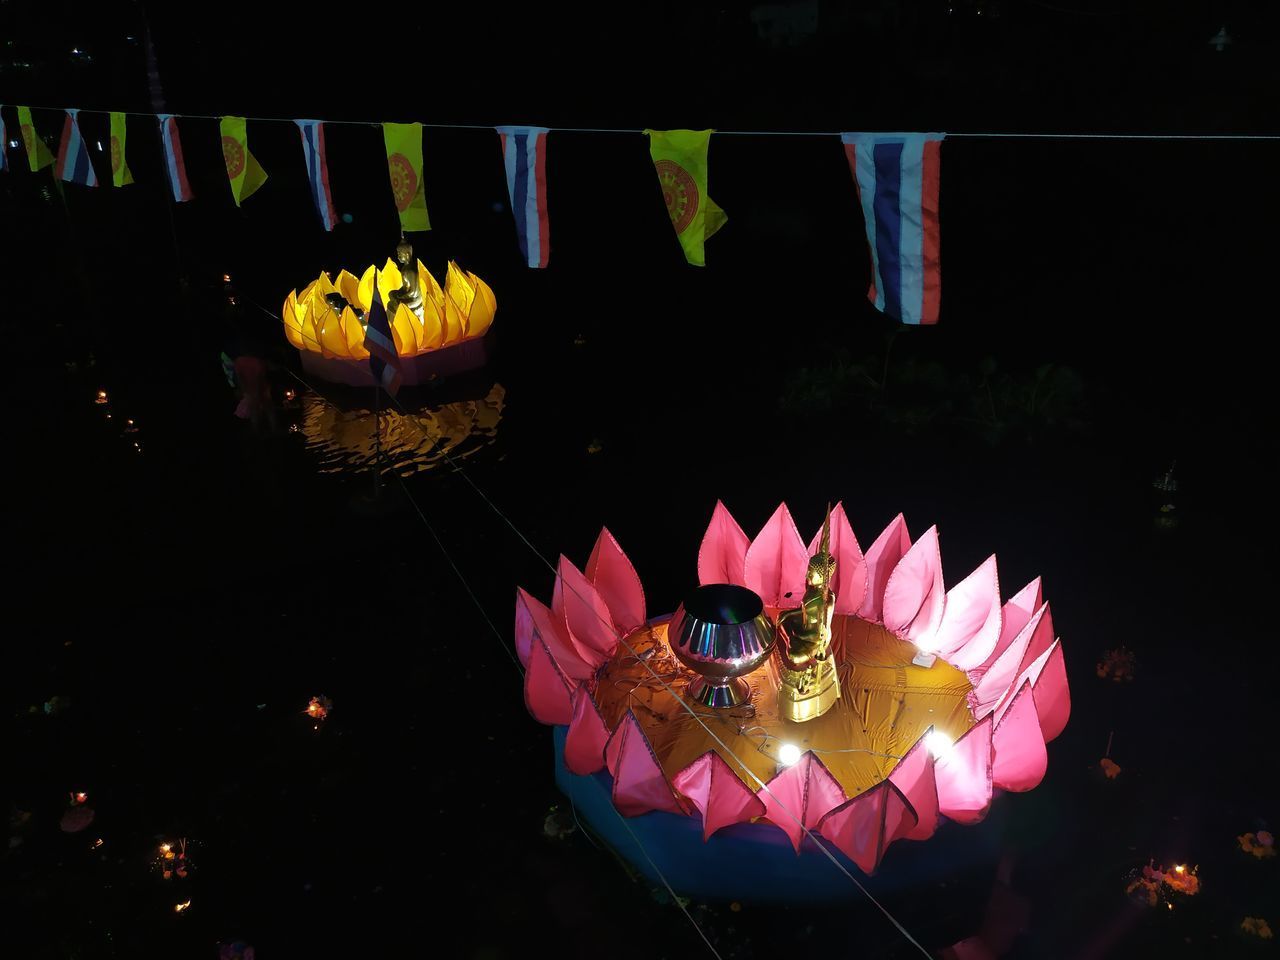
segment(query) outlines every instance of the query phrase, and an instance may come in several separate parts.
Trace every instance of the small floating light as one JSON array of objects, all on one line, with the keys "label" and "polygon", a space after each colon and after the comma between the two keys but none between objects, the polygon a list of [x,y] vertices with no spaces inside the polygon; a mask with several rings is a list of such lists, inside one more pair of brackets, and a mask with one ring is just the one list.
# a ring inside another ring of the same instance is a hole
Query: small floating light
[{"label": "small floating light", "polygon": [[102,389],[98,390],[95,402],[98,404],[106,404],[109,400],[107,391]]},{"label": "small floating light", "polygon": [[174,905],[174,912],[180,914],[186,911],[191,905],[191,901],[190,900]]}]

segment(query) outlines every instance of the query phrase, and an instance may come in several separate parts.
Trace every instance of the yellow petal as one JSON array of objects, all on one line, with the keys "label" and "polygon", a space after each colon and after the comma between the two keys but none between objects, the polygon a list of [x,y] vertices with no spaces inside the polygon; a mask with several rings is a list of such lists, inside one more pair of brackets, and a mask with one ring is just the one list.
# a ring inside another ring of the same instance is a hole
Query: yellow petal
[{"label": "yellow petal", "polygon": [[416,318],[404,304],[399,304],[392,319],[391,324],[396,344],[398,354],[402,357],[412,357],[417,355],[419,343],[418,326]]},{"label": "yellow petal", "polygon": [[352,309],[349,307],[343,310],[342,319],[342,324],[346,339],[349,357],[356,360],[366,360],[369,355],[364,346],[364,328]]},{"label": "yellow petal", "polygon": [[291,291],[282,308],[282,317],[285,334],[289,342],[297,349],[305,349],[301,333],[301,326],[296,313],[296,292]]},{"label": "yellow petal", "polygon": [[377,275],[376,266],[370,266],[362,276],[359,282],[358,303],[362,311],[368,312],[372,304],[374,285]]},{"label": "yellow petal", "polygon": [[424,301],[424,311],[421,340],[420,344],[422,352],[437,349],[442,345],[444,337],[444,326],[441,305],[434,300],[428,299]]},{"label": "yellow petal", "polygon": [[471,273],[470,276],[475,285],[476,295],[472,303],[468,324],[468,336],[473,337],[482,336],[488,329],[492,322],[496,311],[496,298],[491,288],[482,280]]},{"label": "yellow petal", "polygon": [[322,296],[326,296],[332,293],[337,292],[327,272],[322,272],[317,281],[316,288]]},{"label": "yellow petal", "polygon": [[314,321],[319,327],[322,354],[326,356],[343,357],[347,356],[347,342],[339,316],[326,302],[325,308],[315,312],[316,316]]},{"label": "yellow petal", "polygon": [[349,303],[358,303],[359,279],[343,268],[339,273],[335,283],[338,293]]}]

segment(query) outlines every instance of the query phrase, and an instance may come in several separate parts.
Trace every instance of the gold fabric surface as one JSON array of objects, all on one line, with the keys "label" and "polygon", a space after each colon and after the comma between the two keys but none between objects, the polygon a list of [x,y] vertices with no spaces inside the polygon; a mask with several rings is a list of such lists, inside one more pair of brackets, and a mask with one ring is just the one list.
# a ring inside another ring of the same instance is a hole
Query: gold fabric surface
[{"label": "gold fabric surface", "polygon": [[[902,756],[932,726],[955,740],[974,724],[966,699],[972,687],[964,673],[939,659],[931,669],[911,664],[917,648],[879,626],[853,616],[835,615],[832,627],[842,693],[841,699],[825,715],[799,725],[779,718],[777,704],[778,671],[776,655],[745,679],[751,684],[751,706],[715,711],[686,697],[686,688],[694,675],[681,667],[667,648],[665,621],[633,632],[602,671],[595,697],[609,730],[613,730],[631,708],[669,779],[708,750],[715,749],[754,791],[760,785],[741,768],[744,763],[764,783],[777,774],[776,752],[784,741],[814,752],[851,798],[884,779]],[[677,700],[677,695],[689,705],[724,744],[722,748]],[[656,672],[675,693],[666,690],[652,674]],[[652,673],[631,652],[646,658]]]}]

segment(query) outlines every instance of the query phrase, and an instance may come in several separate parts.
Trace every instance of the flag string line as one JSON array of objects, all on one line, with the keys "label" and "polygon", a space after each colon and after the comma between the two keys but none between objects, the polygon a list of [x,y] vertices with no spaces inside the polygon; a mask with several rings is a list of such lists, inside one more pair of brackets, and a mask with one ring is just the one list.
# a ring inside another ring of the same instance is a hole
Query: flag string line
[{"label": "flag string line", "polygon": [[[490,629],[519,674],[523,679],[524,671],[515,655],[507,645],[470,585],[399,473],[393,469],[392,473],[400,485],[405,496],[412,506]],[[642,854],[652,867],[673,901],[685,915],[716,960],[722,960],[721,956],[652,858],[643,844],[620,812],[613,806],[614,811]],[[341,410],[331,399],[289,368],[284,368],[292,377],[335,410]],[[572,812],[576,823],[577,819],[576,804]],[[373,469],[380,469],[376,462]],[[267,311],[255,303],[260,310]],[[411,419],[405,413],[405,419]]]},{"label": "flag string line", "polygon": [[[762,780],[677,692],[631,644],[627,637],[619,635],[615,627],[596,611],[593,605],[570,584],[565,585],[617,639],[651,676],[727,755],[732,757],[738,765],[774,803],[780,809],[790,817],[817,848],[891,923],[924,957],[932,956],[916,939],[831,852],[795,812],[773,792],[769,784]],[[506,514],[500,510],[459,464],[441,448],[441,455],[489,507],[557,578],[556,568],[520,530]],[[426,440],[436,443],[417,418],[411,416],[397,398],[387,395],[405,420],[416,425]],[[283,323],[282,318],[251,299],[245,299],[267,316]]]},{"label": "flag string line", "polygon": [[[1223,134],[1066,132],[943,131],[947,139],[1107,140],[1126,141],[1280,141],[1280,134]],[[180,119],[221,121],[223,115],[146,112],[40,106],[32,106],[28,109],[52,112],[66,112],[71,108],[82,114],[100,114],[121,113],[128,116],[157,118],[162,116]],[[711,129],[713,134],[721,136],[776,137],[839,137],[850,132],[883,133],[878,131],[727,130]],[[647,131],[640,128],[617,128],[553,126],[544,128],[549,132],[589,134],[642,135]],[[494,130],[504,124],[486,125],[481,124],[421,122],[423,129]],[[383,121],[349,120],[319,120],[325,124],[378,128]],[[245,116],[246,121],[292,124],[307,117],[293,118]],[[510,125],[532,127],[536,125]],[[893,133],[886,135],[908,135]]]}]

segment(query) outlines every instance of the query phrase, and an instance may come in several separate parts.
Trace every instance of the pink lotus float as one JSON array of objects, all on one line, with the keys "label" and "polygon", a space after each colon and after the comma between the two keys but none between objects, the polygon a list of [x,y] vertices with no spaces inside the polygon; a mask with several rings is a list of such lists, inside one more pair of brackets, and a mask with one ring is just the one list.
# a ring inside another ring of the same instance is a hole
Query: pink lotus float
[{"label": "pink lotus float", "polygon": [[[666,616],[648,618],[642,581],[612,535],[602,529],[583,573],[562,555],[549,608],[519,588],[514,627],[528,709],[539,722],[563,727],[563,764],[573,775],[604,777],[614,809],[628,818],[656,811],[684,818],[700,816],[704,841],[720,832],[762,839],[781,830],[799,853],[807,831],[826,840],[870,875],[894,841],[930,838],[945,819],[974,824],[986,816],[995,790],[1027,791],[1039,784],[1047,769],[1047,744],[1061,733],[1071,711],[1065,664],[1038,577],[1002,603],[994,555],[949,590],[944,586],[936,526],[912,542],[901,514],[863,552],[840,505],[831,514],[831,554],[836,558],[833,646],[845,675],[837,708],[803,725],[780,720],[771,706],[777,682],[773,660],[750,674],[752,708],[714,711],[683,696],[690,677],[666,648]],[[817,548],[818,534],[807,547],[784,504],[751,541],[721,502],[717,504],[698,553],[699,582],[743,585],[761,596],[770,617],[800,601],[808,558]]]}]

